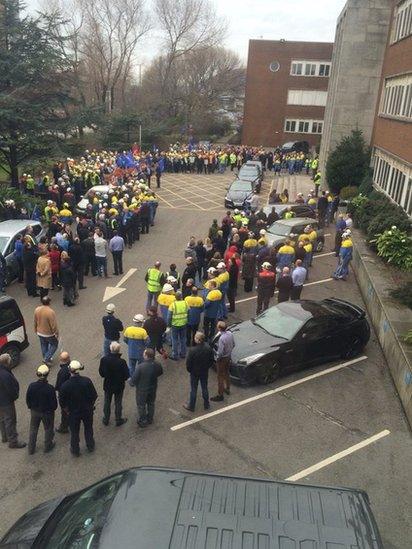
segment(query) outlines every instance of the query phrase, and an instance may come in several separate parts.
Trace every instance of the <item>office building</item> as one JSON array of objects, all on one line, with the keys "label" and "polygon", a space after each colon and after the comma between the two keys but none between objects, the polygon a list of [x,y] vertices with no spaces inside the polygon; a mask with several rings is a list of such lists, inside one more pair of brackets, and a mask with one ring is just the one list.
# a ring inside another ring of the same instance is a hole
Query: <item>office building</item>
[{"label": "office building", "polygon": [[307,141],[312,149],[319,144],[323,130],[324,113],[327,97],[329,77],[333,69],[331,65],[333,44],[318,42],[298,42],[258,40],[250,40],[247,68],[245,102],[242,135],[242,144],[254,146],[276,147],[292,141]]}]

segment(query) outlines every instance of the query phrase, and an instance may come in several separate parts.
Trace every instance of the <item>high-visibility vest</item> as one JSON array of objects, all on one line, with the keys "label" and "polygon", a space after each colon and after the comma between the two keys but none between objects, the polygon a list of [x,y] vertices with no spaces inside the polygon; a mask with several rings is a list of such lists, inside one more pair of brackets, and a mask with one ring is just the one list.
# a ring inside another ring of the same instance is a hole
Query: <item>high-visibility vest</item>
[{"label": "high-visibility vest", "polygon": [[149,268],[148,271],[147,290],[150,292],[155,293],[160,292],[162,288],[161,285],[160,279],[161,279],[162,274],[158,269],[154,268]]},{"label": "high-visibility vest", "polygon": [[181,327],[187,325],[188,317],[188,306],[186,302],[182,300],[178,300],[180,301],[176,301],[170,305],[169,310],[172,311],[172,320],[171,324],[175,327]]}]

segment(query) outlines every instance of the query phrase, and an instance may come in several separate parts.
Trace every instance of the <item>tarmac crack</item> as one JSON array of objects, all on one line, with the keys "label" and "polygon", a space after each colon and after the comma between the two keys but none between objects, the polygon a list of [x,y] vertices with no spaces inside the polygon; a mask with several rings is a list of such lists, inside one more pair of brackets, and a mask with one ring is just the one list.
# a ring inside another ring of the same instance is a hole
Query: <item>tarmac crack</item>
[{"label": "tarmac crack", "polygon": [[227,441],[224,437],[217,434],[211,431],[202,425],[196,423],[193,427],[207,436],[213,439],[214,441],[219,443],[226,448],[231,452],[236,455],[239,459],[245,463],[254,467],[259,471],[267,476],[271,479],[276,480],[281,480],[284,478],[276,471],[269,472],[262,463],[248,455],[238,447],[234,445]]},{"label": "tarmac crack", "polygon": [[279,394],[288,400],[305,408],[314,414],[319,416],[323,419],[332,423],[340,427],[346,431],[354,435],[361,436],[364,438],[370,436],[370,434],[366,433],[359,429],[355,427],[348,426],[341,420],[330,414],[329,413],[319,409],[312,405],[306,402],[304,402],[288,393],[284,392],[280,392]]}]

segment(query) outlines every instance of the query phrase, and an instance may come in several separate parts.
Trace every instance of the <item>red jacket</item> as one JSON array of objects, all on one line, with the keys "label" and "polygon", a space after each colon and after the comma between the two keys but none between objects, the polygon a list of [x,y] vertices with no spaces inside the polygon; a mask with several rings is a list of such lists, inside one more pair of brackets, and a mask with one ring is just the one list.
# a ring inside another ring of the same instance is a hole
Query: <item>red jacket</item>
[{"label": "red jacket", "polygon": [[58,250],[50,250],[49,252],[49,256],[51,264],[51,271],[53,274],[59,272],[60,268],[60,251]]},{"label": "red jacket", "polygon": [[271,271],[264,270],[259,273],[258,278],[258,292],[270,293],[273,294],[275,289],[276,280],[276,276],[275,272]]}]

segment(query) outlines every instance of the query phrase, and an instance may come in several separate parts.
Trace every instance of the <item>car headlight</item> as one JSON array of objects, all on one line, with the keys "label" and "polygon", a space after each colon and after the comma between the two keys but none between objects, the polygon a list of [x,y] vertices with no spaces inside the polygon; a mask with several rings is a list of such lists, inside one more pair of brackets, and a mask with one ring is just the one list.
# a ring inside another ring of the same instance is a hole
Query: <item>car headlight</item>
[{"label": "car headlight", "polygon": [[264,353],[257,353],[244,358],[238,361],[240,364],[249,365],[258,360],[266,354]]}]

